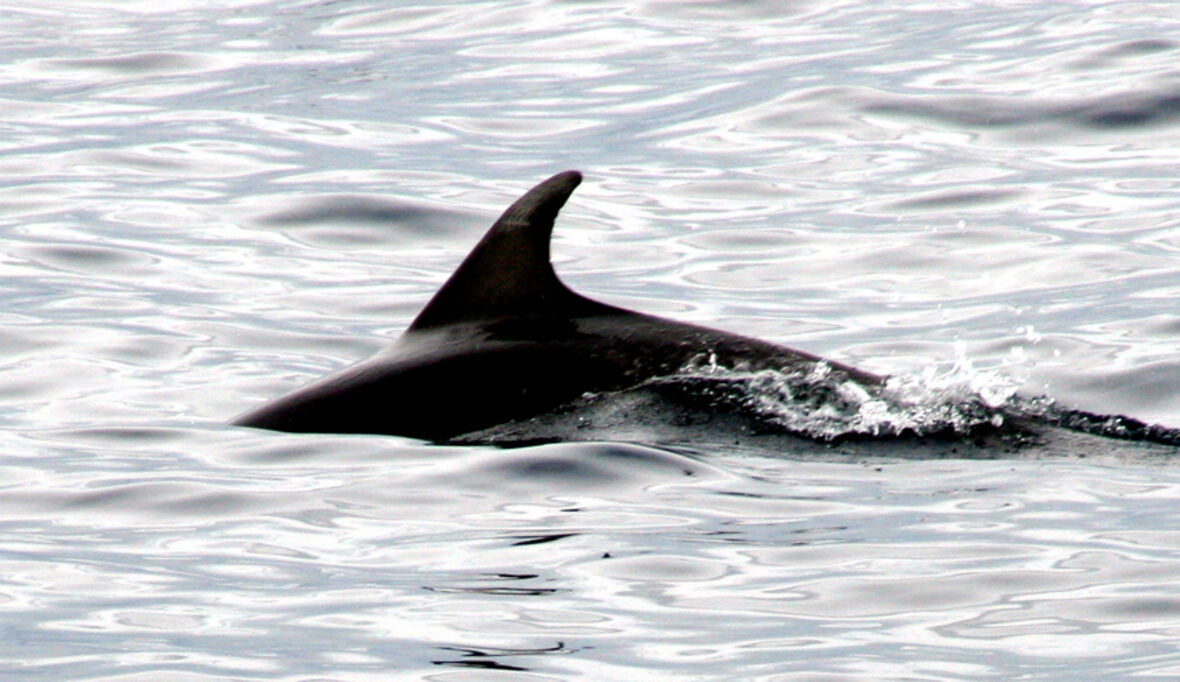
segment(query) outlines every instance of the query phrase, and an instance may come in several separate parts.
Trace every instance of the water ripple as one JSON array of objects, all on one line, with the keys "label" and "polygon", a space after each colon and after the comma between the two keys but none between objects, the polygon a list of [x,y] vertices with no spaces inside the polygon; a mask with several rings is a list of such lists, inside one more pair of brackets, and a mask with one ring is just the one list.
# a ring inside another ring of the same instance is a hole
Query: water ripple
[{"label": "water ripple", "polygon": [[519,677],[816,679],[1110,679],[1175,675],[1180,481],[1168,462],[843,460],[727,445],[678,453],[642,444],[571,444],[503,450],[432,446],[397,438],[268,435],[224,426],[228,416],[381,348],[400,332],[502,208],[535,180],[569,167],[588,174],[555,231],[557,270],[578,290],[622,305],[773,339],[882,372],[919,378],[965,359],[1072,405],[1176,425],[1177,159],[1176,16],[1168,5],[1009,3],[908,4],[743,2],[448,2],[397,8],[364,1],[208,4],[160,0],[9,7],[0,34],[0,574],[1,670],[19,679],[436,678],[497,674]]}]

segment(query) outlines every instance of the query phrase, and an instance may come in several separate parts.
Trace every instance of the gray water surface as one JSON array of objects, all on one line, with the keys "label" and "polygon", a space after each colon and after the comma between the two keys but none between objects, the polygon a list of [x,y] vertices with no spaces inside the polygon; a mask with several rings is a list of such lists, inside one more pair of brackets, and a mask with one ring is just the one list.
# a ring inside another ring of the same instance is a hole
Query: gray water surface
[{"label": "gray water surface", "polygon": [[614,304],[773,340],[941,391],[1046,394],[1066,405],[1180,427],[1179,332],[1180,10],[1125,2],[942,4],[640,2],[228,3],[155,2],[41,4],[0,7],[0,676],[17,680],[708,679],[816,680],[1115,679],[1180,676],[1180,470],[1169,460],[1110,459],[1095,451],[1042,460],[827,460],[722,447],[679,453],[641,443],[558,444],[512,450],[436,446],[399,438],[291,436],[225,426],[231,416],[380,349],[399,334],[500,211],[526,187],[567,167],[587,174],[554,233],[557,270],[577,290]]}]

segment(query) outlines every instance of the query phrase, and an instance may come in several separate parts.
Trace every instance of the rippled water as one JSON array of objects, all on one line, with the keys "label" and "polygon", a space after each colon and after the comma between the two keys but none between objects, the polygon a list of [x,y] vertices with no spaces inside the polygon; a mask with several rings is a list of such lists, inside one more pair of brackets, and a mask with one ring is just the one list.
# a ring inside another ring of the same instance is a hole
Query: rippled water
[{"label": "rippled water", "polygon": [[0,9],[0,669],[5,679],[485,679],[643,679],[1106,679],[1180,676],[1180,470],[1168,459],[1055,458],[1037,461],[846,459],[717,447],[675,453],[645,444],[565,444],[511,450],[431,446],[400,438],[289,436],[224,426],[228,417],[377,350],[398,334],[501,209],[533,182],[568,167],[587,173],[554,235],[558,270],[575,289],[619,305],[771,339],[885,374],[957,378],[984,390],[1015,385],[1072,406],[1180,427],[1176,252],[1180,249],[1180,13],[1167,3],[947,3],[881,8],[871,3],[531,3],[176,2],[46,3]]}]

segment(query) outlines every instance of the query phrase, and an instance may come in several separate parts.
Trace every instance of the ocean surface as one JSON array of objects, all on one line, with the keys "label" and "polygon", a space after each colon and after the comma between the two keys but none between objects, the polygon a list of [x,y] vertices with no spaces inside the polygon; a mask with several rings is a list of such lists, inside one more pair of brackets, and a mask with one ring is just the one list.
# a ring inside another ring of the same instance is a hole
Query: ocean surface
[{"label": "ocean surface", "polygon": [[226,425],[233,416],[378,350],[394,340],[504,207],[543,177],[574,167],[587,177],[559,219],[553,246],[558,273],[577,291],[620,306],[764,338],[950,394],[1047,396],[1062,406],[1180,426],[1180,4],[1133,2],[587,2],[135,1],[49,2],[0,6],[0,678],[7,680],[860,680],[1100,680],[1180,678],[1180,460],[1078,452],[1059,457],[978,459],[818,458],[790,450],[719,447],[673,450],[642,442],[561,443],[513,449],[433,445],[400,437],[282,435]]}]

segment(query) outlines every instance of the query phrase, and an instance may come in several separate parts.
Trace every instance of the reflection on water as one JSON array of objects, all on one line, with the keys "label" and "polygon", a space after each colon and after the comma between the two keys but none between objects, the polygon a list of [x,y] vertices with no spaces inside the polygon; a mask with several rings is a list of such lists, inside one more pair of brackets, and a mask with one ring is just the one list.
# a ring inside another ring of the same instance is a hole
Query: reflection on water
[{"label": "reflection on water", "polygon": [[573,167],[589,176],[555,234],[556,267],[576,289],[621,305],[774,340],[883,373],[922,378],[967,359],[980,375],[1085,408],[1180,426],[1177,349],[1177,19],[1169,9],[1111,3],[881,7],[863,3],[445,3],[387,8],[359,2],[234,3],[213,7],[180,1],[9,8],[0,35],[0,510],[0,670],[18,679],[458,677],[494,669],[518,679],[680,677],[927,679],[1175,676],[1178,477],[1170,463],[1101,460],[969,461],[828,460],[715,445],[687,455],[643,445],[558,445],[510,450],[428,446],[400,439],[295,437],[225,427],[228,416],[379,349],[401,330],[508,201],[543,177]]},{"label": "reflection on water", "polygon": [[1061,462],[879,462],[862,464],[789,461],[767,455],[711,453],[706,461],[640,446],[560,445],[512,450],[413,447],[390,438],[277,436],[228,429],[123,433],[116,437],[63,431],[21,440],[87,463],[70,467],[33,456],[8,458],[1,493],[7,667],[30,679],[102,677],[129,670],[216,671],[218,676],[265,677],[279,672],[425,670],[434,665],[515,669],[558,675],[607,666],[618,675],[661,672],[716,678],[738,664],[756,676],[792,673],[857,675],[868,660],[935,673],[965,667],[996,677],[1018,664],[1053,675],[1061,660],[1100,677],[1174,664],[1175,576],[1180,536],[1174,531],[1180,480],[1170,468],[1099,467]]}]

